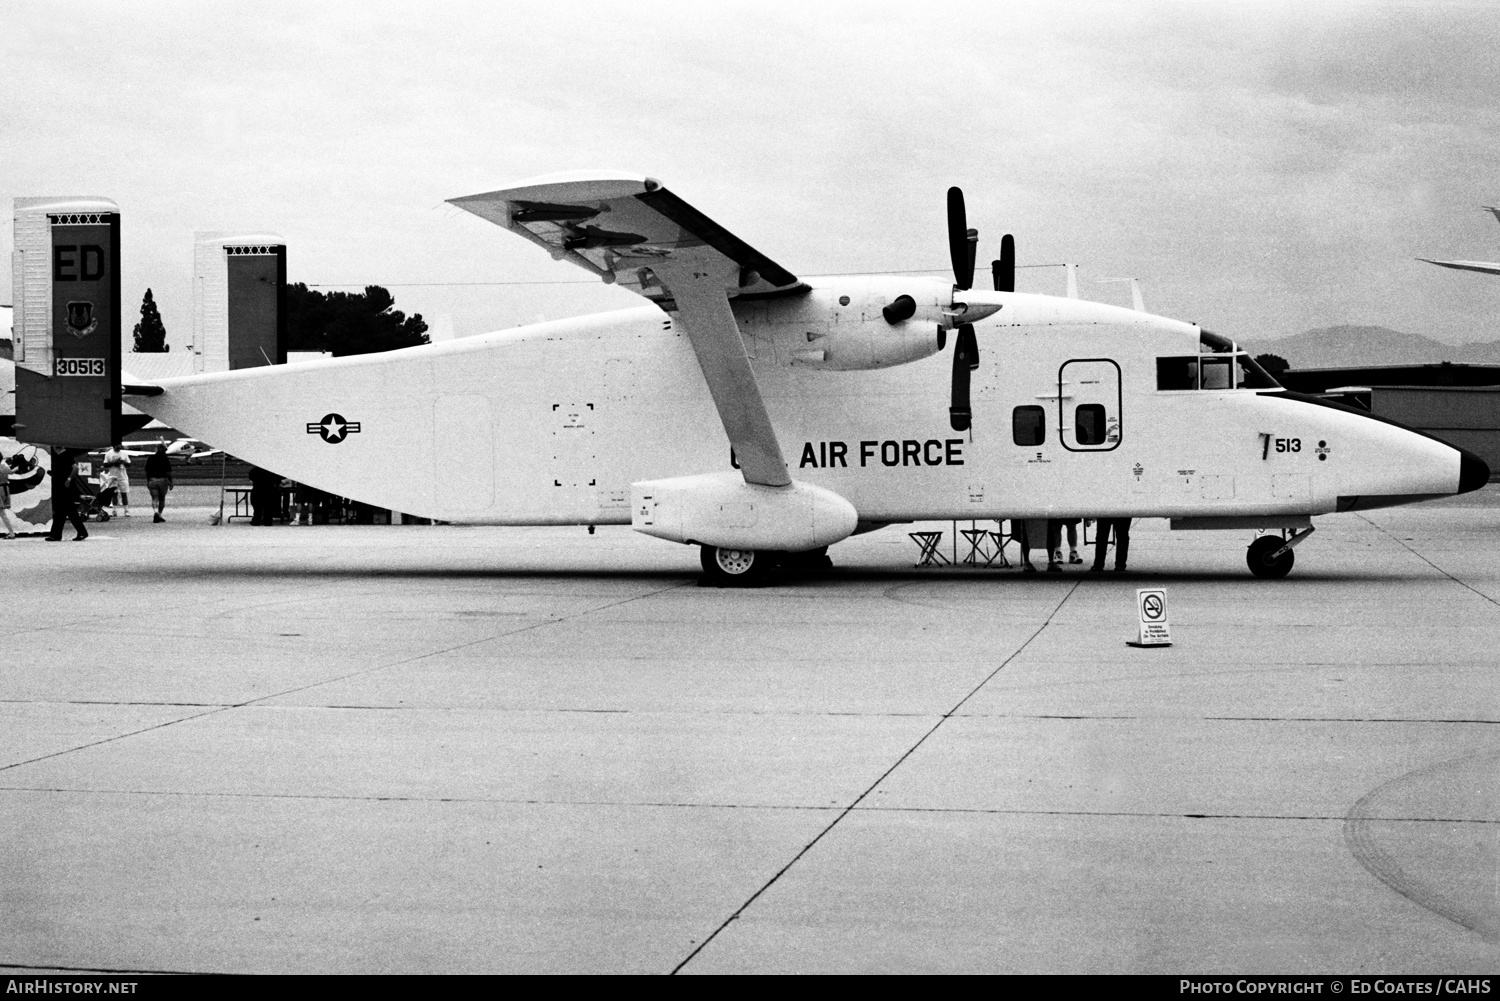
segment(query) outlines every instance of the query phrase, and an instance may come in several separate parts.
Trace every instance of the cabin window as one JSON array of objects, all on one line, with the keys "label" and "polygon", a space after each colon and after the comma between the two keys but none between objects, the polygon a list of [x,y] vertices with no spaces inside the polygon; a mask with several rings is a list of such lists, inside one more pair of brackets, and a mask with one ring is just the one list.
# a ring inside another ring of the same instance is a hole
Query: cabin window
[{"label": "cabin window", "polygon": [[1075,440],[1078,445],[1102,445],[1105,441],[1105,406],[1098,404],[1081,404],[1075,408]]},{"label": "cabin window", "polygon": [[1045,440],[1045,412],[1042,406],[1020,406],[1013,409],[1013,440],[1016,445],[1029,447],[1043,444]]}]

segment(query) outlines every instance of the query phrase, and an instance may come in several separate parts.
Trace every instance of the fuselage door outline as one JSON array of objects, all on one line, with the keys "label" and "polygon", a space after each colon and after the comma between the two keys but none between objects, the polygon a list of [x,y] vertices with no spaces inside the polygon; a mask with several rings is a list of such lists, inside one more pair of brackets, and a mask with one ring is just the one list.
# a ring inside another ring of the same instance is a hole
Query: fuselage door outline
[{"label": "fuselage door outline", "polygon": [[[1077,452],[1107,452],[1118,448],[1123,438],[1122,396],[1122,375],[1118,363],[1108,358],[1084,358],[1065,361],[1058,370],[1059,441],[1066,450]],[[1095,441],[1080,442],[1078,434],[1080,408],[1085,410],[1085,423],[1095,427]]]}]

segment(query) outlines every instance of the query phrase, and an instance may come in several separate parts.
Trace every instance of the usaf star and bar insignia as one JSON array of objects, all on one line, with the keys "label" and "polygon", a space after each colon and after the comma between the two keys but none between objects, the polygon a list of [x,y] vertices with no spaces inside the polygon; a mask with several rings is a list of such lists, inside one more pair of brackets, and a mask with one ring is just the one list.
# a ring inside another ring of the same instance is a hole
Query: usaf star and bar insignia
[{"label": "usaf star and bar insignia", "polygon": [[330,413],[319,422],[310,422],[306,424],[306,434],[319,434],[324,442],[331,444],[337,444],[343,441],[351,434],[360,433],[361,423],[346,421],[340,414]]}]

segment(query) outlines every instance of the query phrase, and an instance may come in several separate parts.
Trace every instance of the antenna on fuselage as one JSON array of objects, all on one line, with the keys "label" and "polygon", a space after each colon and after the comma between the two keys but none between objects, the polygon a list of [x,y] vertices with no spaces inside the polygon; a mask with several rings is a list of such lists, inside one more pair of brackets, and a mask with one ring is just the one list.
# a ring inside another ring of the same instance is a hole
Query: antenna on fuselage
[{"label": "antenna on fuselage", "polygon": [[1077,275],[1078,264],[1069,263],[1064,265],[1066,272],[1066,297],[1074,299],[1079,298]]},{"label": "antenna on fuselage", "polygon": [[1145,312],[1145,306],[1138,279],[1122,277],[1108,277],[1097,279],[1097,283],[1129,283],[1132,297],[1132,308],[1139,312]]}]

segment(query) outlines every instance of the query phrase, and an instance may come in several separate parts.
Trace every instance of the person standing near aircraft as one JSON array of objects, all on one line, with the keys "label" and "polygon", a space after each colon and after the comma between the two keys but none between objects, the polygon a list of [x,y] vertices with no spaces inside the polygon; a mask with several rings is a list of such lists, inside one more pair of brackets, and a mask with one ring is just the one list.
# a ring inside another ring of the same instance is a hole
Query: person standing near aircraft
[{"label": "person standing near aircraft", "polygon": [[84,541],[89,535],[77,510],[77,499],[81,490],[74,463],[75,455],[70,449],[54,448],[52,454],[52,527],[47,537],[47,541],[62,541],[62,533],[65,520],[72,524],[76,533],[74,541]]},{"label": "person standing near aircraft", "polygon": [[[115,500],[111,502],[111,508],[123,507],[123,516],[130,517],[128,493],[129,489],[128,467],[130,463],[130,457],[116,447],[112,446],[104,453],[103,464],[105,473],[110,479],[116,491]],[[107,487],[101,482],[101,491]]]},{"label": "person standing near aircraft", "polygon": [[[1069,555],[1067,560],[1068,564],[1081,564],[1083,560],[1078,553],[1078,527],[1081,519],[1064,519],[1061,523],[1062,527],[1066,529]],[[1052,556],[1051,563],[1062,564],[1061,539],[1061,532],[1053,542]]]},{"label": "person standing near aircraft", "polygon": [[6,529],[5,539],[16,539],[15,527],[10,518],[9,512],[10,506],[9,474],[11,467],[8,460],[0,460],[0,521],[3,521]]},{"label": "person standing near aircraft", "polygon": [[153,523],[165,522],[163,514],[167,493],[173,488],[173,481],[170,461],[165,444],[159,443],[155,452],[147,458],[145,465],[147,484],[154,510]]},{"label": "person standing near aircraft", "polygon": [[260,467],[252,466],[248,476],[251,482],[252,526],[271,526],[276,512],[281,476]]},{"label": "person standing near aircraft", "polygon": [[1123,573],[1126,569],[1129,545],[1130,518],[1117,518],[1113,519],[1099,519],[1096,528],[1095,559],[1090,572],[1103,572],[1111,531],[1113,530],[1116,542],[1115,571]]},{"label": "person standing near aircraft", "polygon": [[1017,522],[1020,528],[1019,541],[1021,552],[1021,570],[1028,573],[1036,572],[1036,568],[1030,561],[1030,551],[1035,548],[1044,548],[1048,559],[1047,572],[1061,572],[1060,555],[1060,543],[1062,522],[1054,519],[1024,519]]}]

